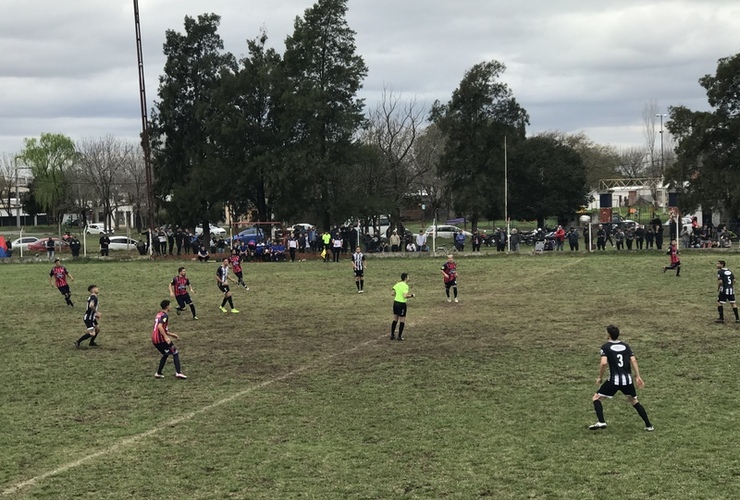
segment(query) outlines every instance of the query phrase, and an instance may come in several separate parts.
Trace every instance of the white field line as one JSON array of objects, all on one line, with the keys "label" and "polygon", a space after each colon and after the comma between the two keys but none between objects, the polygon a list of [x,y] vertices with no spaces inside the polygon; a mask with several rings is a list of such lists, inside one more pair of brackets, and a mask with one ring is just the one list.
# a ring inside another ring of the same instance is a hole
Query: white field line
[{"label": "white field line", "polygon": [[199,415],[229,403],[253,392],[301,373],[311,368],[323,366],[332,359],[359,349],[376,342],[382,338],[386,338],[386,334],[382,336],[359,344],[353,347],[337,353],[326,356],[314,362],[295,369],[287,373],[262,382],[208,405],[165,422],[154,428],[136,435],[122,439],[109,447],[85,456],[79,459],[65,464],[55,469],[46,472],[6,488],[0,495],[4,496],[16,493],[24,489],[32,486],[46,479],[82,465],[95,459],[112,453],[135,444],[161,431],[190,420]]}]

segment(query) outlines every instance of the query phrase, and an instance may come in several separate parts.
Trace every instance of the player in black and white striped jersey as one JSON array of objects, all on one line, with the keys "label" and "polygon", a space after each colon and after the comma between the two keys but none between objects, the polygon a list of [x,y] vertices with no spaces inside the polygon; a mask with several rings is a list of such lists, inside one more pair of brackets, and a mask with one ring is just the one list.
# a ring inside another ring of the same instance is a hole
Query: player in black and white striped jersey
[{"label": "player in black and white striped jersey", "polygon": [[[624,394],[643,420],[647,431],[653,431],[654,429],[643,406],[638,402],[636,393],[635,384],[640,388],[644,388],[644,382],[640,376],[639,369],[635,356],[628,344],[618,340],[620,332],[617,326],[607,325],[608,341],[601,348],[601,357],[598,377],[596,383],[601,385],[592,399],[598,421],[589,427],[590,430],[599,430],[607,427],[604,417],[602,402],[603,398],[612,398],[619,390]],[[608,364],[609,370],[609,377],[602,385],[602,379]],[[631,374],[634,369],[634,380]]]},{"label": "player in black and white striped jersey", "polygon": [[364,254],[361,252],[361,248],[358,246],[355,251],[352,255],[352,263],[355,279],[356,286],[359,293],[364,293],[364,271],[366,266]]},{"label": "player in black and white striped jersey", "polygon": [[718,297],[717,308],[719,316],[714,323],[724,323],[724,304],[730,301],[735,318],[735,323],[740,323],[740,319],[734,291],[734,286],[735,280],[733,272],[727,268],[725,260],[720,260],[716,263],[718,271]]}]

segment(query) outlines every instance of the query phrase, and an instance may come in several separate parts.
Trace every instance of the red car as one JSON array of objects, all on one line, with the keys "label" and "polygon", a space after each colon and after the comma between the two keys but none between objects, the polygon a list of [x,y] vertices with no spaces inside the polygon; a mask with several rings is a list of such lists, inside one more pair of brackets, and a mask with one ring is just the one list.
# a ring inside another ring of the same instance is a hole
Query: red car
[{"label": "red car", "polygon": [[[29,245],[28,246],[27,251],[30,253],[37,253],[37,254],[46,252],[47,250],[46,243],[47,245],[48,238],[46,238],[38,241]],[[54,242],[54,248],[56,253],[63,252],[69,252],[71,251],[68,243],[57,238],[52,238]]]}]

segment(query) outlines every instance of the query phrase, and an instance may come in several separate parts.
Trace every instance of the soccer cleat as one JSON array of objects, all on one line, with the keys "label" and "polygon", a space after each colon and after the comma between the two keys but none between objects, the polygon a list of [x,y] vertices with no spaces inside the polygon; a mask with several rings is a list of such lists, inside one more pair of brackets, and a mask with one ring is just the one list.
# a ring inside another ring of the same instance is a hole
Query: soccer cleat
[{"label": "soccer cleat", "polygon": [[179,307],[177,308],[176,309],[176,315],[178,315],[178,317],[181,313],[182,311]]},{"label": "soccer cleat", "polygon": [[719,319],[714,320],[714,323],[716,323],[720,324],[725,322],[726,321],[722,318],[717,318]]},{"label": "soccer cleat", "polygon": [[393,333],[390,337],[390,340],[395,340],[395,336]]},{"label": "soccer cleat", "polygon": [[648,426],[644,429],[649,432],[650,432],[654,431],[654,427],[652,426]]},{"label": "soccer cleat", "polygon": [[456,303],[460,302],[459,301],[458,298],[455,298],[454,301]]},{"label": "soccer cleat", "polygon": [[737,319],[736,317],[735,322],[736,323],[740,323],[740,319]]},{"label": "soccer cleat", "polygon": [[227,309],[225,307],[221,306],[218,308],[224,313],[228,312],[227,311]]},{"label": "soccer cleat", "polygon": [[198,320],[199,319],[196,315],[195,317],[194,315],[193,320]]},{"label": "soccer cleat", "polygon": [[250,290],[248,286],[244,285],[243,286],[245,290],[245,291],[249,291]]},{"label": "soccer cleat", "polygon": [[176,378],[181,379],[187,379],[188,377],[182,373],[176,373],[175,376]]},{"label": "soccer cleat", "polygon": [[398,341],[403,341],[405,340],[400,334],[398,337]]},{"label": "soccer cleat", "polygon": [[604,429],[607,427],[607,423],[603,422],[596,422],[596,423],[588,427],[589,430],[599,430]]},{"label": "soccer cleat", "polygon": [[667,268],[665,267],[663,267],[663,272],[664,274],[667,270]]},{"label": "soccer cleat", "polygon": [[360,293],[364,293],[364,289],[362,289],[358,292]]},{"label": "soccer cleat", "polygon": [[232,308],[230,312],[232,313],[236,313],[235,314],[240,312],[240,311],[234,308]]},{"label": "soccer cleat", "polygon": [[80,342],[79,340],[74,342],[76,349],[80,349],[81,345],[80,347]]},{"label": "soccer cleat", "polygon": [[164,378],[164,375],[159,373],[155,373],[154,376],[154,378],[160,379]]},{"label": "soccer cleat", "polygon": [[95,347],[99,346],[98,344],[93,341],[92,340],[89,344],[90,347]]},{"label": "soccer cleat", "polygon": [[447,300],[448,304],[449,303],[451,302],[451,298],[448,297]]}]

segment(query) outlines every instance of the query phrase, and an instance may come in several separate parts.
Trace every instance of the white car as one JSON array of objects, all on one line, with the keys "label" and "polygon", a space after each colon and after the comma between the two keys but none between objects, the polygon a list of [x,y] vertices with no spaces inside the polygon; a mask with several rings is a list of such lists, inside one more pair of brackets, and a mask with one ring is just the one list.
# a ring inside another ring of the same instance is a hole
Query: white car
[{"label": "white car", "polygon": [[[210,234],[217,237],[221,237],[226,235],[227,231],[223,228],[216,226],[210,225],[209,230]],[[202,225],[198,225],[195,229],[195,235],[197,236],[203,234],[203,229]]]},{"label": "white car", "polygon": [[[438,225],[436,228],[436,238],[453,238],[457,232],[461,230],[459,227],[451,225]],[[431,239],[435,228],[434,226],[429,226],[425,231],[427,237]],[[467,239],[472,237],[472,233],[463,230],[463,233]]]},{"label": "white car", "polygon": [[137,250],[137,240],[123,236],[113,236],[108,238],[110,239],[109,250]]},{"label": "white car", "polygon": [[296,223],[289,228],[293,231],[306,232],[308,232],[311,228],[315,227],[315,225],[307,223]]},{"label": "white car", "polygon": [[104,234],[110,234],[108,235],[114,234],[113,228],[109,228],[106,233],[105,226],[103,223],[92,223],[87,225],[86,229],[86,233],[91,235]]},{"label": "white car", "polygon": [[27,250],[29,245],[39,241],[39,238],[32,236],[27,236],[25,237],[19,238],[11,242],[12,249],[13,251],[22,249]]}]

